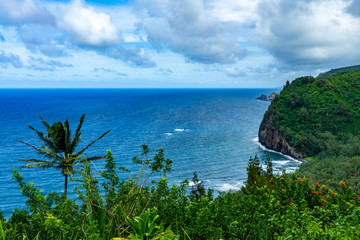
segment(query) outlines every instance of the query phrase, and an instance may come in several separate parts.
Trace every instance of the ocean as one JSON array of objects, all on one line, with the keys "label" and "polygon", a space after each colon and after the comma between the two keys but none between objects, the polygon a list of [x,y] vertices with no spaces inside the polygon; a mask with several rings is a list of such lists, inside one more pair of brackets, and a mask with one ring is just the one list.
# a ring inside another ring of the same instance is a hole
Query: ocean
[{"label": "ocean", "polygon": [[[15,181],[11,176],[12,169],[23,164],[15,159],[25,159],[37,157],[33,149],[13,140],[18,139],[37,146],[41,144],[32,130],[26,126],[30,125],[41,131],[45,130],[39,117],[43,117],[50,124],[68,119],[72,130],[76,129],[81,115],[86,114],[82,130],[82,140],[78,148],[86,145],[106,131],[111,129],[110,133],[96,143],[84,153],[88,156],[104,155],[107,149],[111,150],[118,164],[136,172],[139,167],[132,165],[132,157],[141,155],[141,145],[145,143],[150,147],[152,157],[160,147],[165,148],[165,157],[173,160],[172,171],[168,176],[168,184],[178,184],[185,179],[191,180],[195,170],[205,187],[220,191],[239,190],[246,179],[246,170],[249,158],[257,154],[263,164],[267,155],[271,155],[275,172],[295,171],[300,162],[277,153],[265,150],[257,141],[257,132],[263,116],[270,103],[255,99],[262,94],[270,94],[275,89],[0,89],[0,208],[7,218],[14,208],[25,208],[25,199],[21,194]],[[20,172],[27,182],[32,182],[46,193],[49,191],[62,192],[64,179],[57,169],[24,169]],[[101,171],[104,161],[97,161],[93,167],[94,171]],[[69,183],[69,198],[74,198],[73,188],[75,184]],[[120,173],[124,179],[129,173]]]}]

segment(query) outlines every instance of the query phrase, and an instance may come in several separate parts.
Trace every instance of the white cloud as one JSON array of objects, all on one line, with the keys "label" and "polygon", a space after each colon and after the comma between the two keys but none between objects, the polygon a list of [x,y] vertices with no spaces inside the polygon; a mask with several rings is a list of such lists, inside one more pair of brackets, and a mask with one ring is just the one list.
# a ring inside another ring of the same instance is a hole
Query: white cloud
[{"label": "white cloud", "polygon": [[148,1],[139,1],[139,5],[143,12],[141,12],[143,19],[143,27],[148,36],[148,40],[158,49],[167,48],[181,54],[191,61],[206,63],[222,63],[220,64],[232,63],[243,57],[245,51],[239,47],[237,40],[237,36],[233,35],[220,20],[216,16],[212,16],[205,8],[202,0],[186,0],[170,1],[164,0]]},{"label": "white cloud", "polygon": [[63,64],[62,62],[54,60],[45,60],[41,58],[37,58],[30,56],[28,62],[30,66],[28,66],[32,69],[40,71],[53,71],[60,67],[62,68],[67,67],[73,67],[73,65],[69,64]]},{"label": "white cloud", "polygon": [[300,0],[296,1],[278,0],[262,0],[258,7],[259,21],[257,27],[258,43],[267,49],[276,57],[293,68],[297,66],[302,67],[307,66],[313,68],[315,63],[318,66],[333,64],[338,65],[343,65],[352,64],[360,59],[360,51],[357,50],[360,43],[360,19],[348,13],[347,9],[349,5],[349,1],[345,0]]},{"label": "white cloud", "polygon": [[140,49],[133,47],[123,48],[125,47],[117,47],[115,48],[109,48],[99,49],[98,54],[102,54],[115,59],[119,59],[130,64],[130,66],[134,67],[151,68],[156,66],[156,63],[150,59],[148,57],[145,50],[141,48]]},{"label": "white cloud", "polygon": [[7,24],[14,24],[33,23],[50,24],[54,24],[54,17],[47,9],[43,7],[39,7],[37,3],[33,0],[0,0],[0,22]]},{"label": "white cloud", "polygon": [[239,69],[240,68],[232,67],[228,67],[230,68],[225,68],[224,72],[229,76],[232,77],[242,77],[246,76],[246,73]]},{"label": "white cloud", "polygon": [[260,0],[244,0],[240,1],[228,0],[224,0],[220,1],[216,0],[210,0],[209,3],[210,8],[209,12],[214,16],[215,16],[224,22],[234,22],[242,26],[250,27],[248,26],[254,26],[257,19],[256,9],[257,5]]},{"label": "white cloud", "polygon": [[11,53],[10,54],[6,54],[5,52],[0,50],[0,65],[4,67],[7,67],[9,64],[16,68],[22,68],[23,66],[23,64],[19,56]]},{"label": "white cloud", "polygon": [[69,33],[75,43],[84,45],[89,46],[100,46],[117,43],[120,39],[119,38],[117,27],[111,22],[111,18],[109,14],[102,12],[98,12],[92,7],[87,7],[82,0],[75,0],[68,5],[63,5],[62,9],[64,14],[58,17],[58,26],[62,29]]},{"label": "white cloud", "polygon": [[124,76],[122,77],[128,76],[128,74],[119,72],[115,70],[107,68],[101,67],[102,68],[94,67],[93,71],[96,73],[100,72],[105,73],[110,73],[115,74],[119,76]]},{"label": "white cloud", "polygon": [[[161,78],[163,82],[169,81],[168,74],[180,84],[184,82],[190,86],[194,79],[203,78],[204,83],[220,83],[219,79],[233,82],[235,77],[247,86],[261,82],[268,86],[277,81],[277,85],[282,85],[282,81],[304,74],[313,74],[315,69],[323,71],[336,67],[359,64],[360,55],[358,48],[360,41],[360,1],[352,0],[243,0],[239,1],[229,0],[144,0],[126,1],[116,6],[92,4],[85,0],[0,0],[0,42],[5,52],[0,51],[0,65],[4,74],[11,75],[33,70],[50,71],[67,67],[63,73],[56,74],[58,79],[70,71],[69,78],[78,71],[83,71],[82,77],[91,78],[93,68],[97,66],[99,75],[115,76],[119,66],[125,67],[119,74],[127,73],[129,78],[136,76],[140,79]],[[64,62],[73,64],[74,68],[59,61],[50,61],[61,57]],[[131,67],[141,67],[146,69],[132,70]],[[194,68],[203,69],[199,72],[193,71]],[[17,73],[15,68],[23,68]]]},{"label": "white cloud", "polygon": [[25,25],[17,28],[18,34],[25,47],[33,53],[39,52],[49,57],[63,57],[68,56],[66,43],[64,33],[55,27],[51,26]]}]

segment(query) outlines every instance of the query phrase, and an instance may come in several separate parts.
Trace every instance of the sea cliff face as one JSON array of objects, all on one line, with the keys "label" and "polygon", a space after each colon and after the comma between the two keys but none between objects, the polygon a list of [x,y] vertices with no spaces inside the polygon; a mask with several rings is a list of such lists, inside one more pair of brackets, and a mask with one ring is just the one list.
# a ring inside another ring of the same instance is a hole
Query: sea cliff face
[{"label": "sea cliff face", "polygon": [[260,127],[258,135],[259,139],[259,142],[267,148],[290,156],[296,159],[303,161],[306,161],[302,158],[305,157],[301,153],[296,151],[293,147],[290,146],[285,138],[281,135],[279,133],[272,125],[272,121],[271,118],[264,120]]}]

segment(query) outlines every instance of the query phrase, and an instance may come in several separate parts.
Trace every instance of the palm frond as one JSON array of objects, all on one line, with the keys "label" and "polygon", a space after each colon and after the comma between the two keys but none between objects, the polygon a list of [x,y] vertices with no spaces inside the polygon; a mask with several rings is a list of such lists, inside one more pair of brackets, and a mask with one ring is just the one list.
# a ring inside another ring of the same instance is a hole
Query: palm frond
[{"label": "palm frond", "polygon": [[26,164],[18,168],[47,168],[54,167],[54,166],[56,163],[48,161],[43,161],[45,162],[35,162]]},{"label": "palm frond", "polygon": [[71,152],[74,152],[76,147],[81,140],[81,132],[80,132],[82,125],[84,121],[85,115],[83,114],[80,119],[79,125],[78,126],[75,132],[75,134],[72,142],[71,143],[70,149],[71,147]]},{"label": "palm frond", "polygon": [[44,160],[34,159],[13,159],[17,161],[30,162],[46,162]]},{"label": "palm frond", "polygon": [[80,155],[87,149],[97,141],[101,139],[102,138],[112,130],[109,130],[96,139],[89,144],[80,151],[74,154],[75,155],[72,155],[76,157]]},{"label": "palm frond", "polygon": [[64,127],[64,131],[65,137],[64,135],[65,140],[64,145],[65,143],[65,155],[70,154],[68,153],[72,153],[71,150],[71,133],[69,125],[68,120],[65,120],[63,127]]},{"label": "palm frond", "polygon": [[13,140],[21,143],[22,143],[31,147],[37,151],[38,152],[42,152],[43,150],[35,146],[20,140],[15,139]]},{"label": "palm frond", "polygon": [[49,138],[44,135],[44,133],[37,130],[33,127],[29,125],[28,127],[34,131],[35,131],[38,136],[39,139],[45,143],[45,145],[46,145],[51,148],[55,151],[57,151],[57,150],[53,143]]},{"label": "palm frond", "polygon": [[44,151],[44,156],[50,159],[55,159],[59,161],[62,161],[63,159],[63,157],[59,156],[56,152],[52,151],[53,150],[44,146],[42,146],[42,148]]},{"label": "palm frond", "polygon": [[31,147],[32,148],[36,151],[38,155],[49,158],[49,159],[53,159],[60,160],[61,158],[53,151],[51,149],[44,146],[42,146],[42,149],[33,145],[30,144],[23,141],[18,140],[14,139],[16,141],[24,144]]},{"label": "palm frond", "polygon": [[44,126],[46,127],[47,131],[49,130],[50,126],[50,124],[45,121],[42,117],[39,117],[41,120]]}]

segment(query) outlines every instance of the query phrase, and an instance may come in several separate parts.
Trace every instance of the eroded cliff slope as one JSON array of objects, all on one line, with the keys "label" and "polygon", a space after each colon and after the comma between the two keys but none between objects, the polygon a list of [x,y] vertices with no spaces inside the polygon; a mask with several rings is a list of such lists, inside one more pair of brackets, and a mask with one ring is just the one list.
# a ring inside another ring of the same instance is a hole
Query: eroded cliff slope
[{"label": "eroded cliff slope", "polygon": [[263,145],[269,149],[277,151],[290,156],[294,158],[299,160],[303,160],[304,157],[302,153],[298,152],[295,148],[291,147],[285,138],[272,126],[272,122],[271,119],[268,119],[262,123],[259,130],[259,142]]}]

